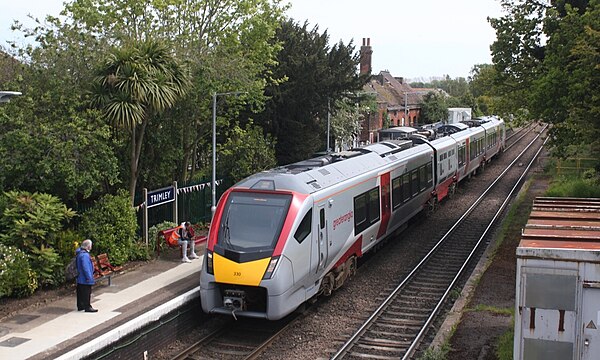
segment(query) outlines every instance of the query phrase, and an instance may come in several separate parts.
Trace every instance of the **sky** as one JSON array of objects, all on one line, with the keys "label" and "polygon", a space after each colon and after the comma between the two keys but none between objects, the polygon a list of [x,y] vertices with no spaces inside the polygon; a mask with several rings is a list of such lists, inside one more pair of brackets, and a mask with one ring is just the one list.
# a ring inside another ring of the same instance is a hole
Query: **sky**
[{"label": "sky", "polygon": [[[502,15],[499,0],[297,0],[287,0],[292,4],[286,15],[303,24],[307,20],[310,28],[318,25],[319,33],[328,32],[331,45],[341,41],[347,44],[352,40],[358,51],[364,38],[369,38],[372,49],[372,72],[376,74],[383,70],[389,71],[393,76],[402,77],[415,81],[448,75],[452,78],[467,77],[475,64],[491,63],[490,46],[495,39],[495,34],[486,17],[498,18]],[[0,43],[5,47],[7,40],[23,41],[9,30],[14,19],[32,25],[26,16],[30,14],[41,19],[48,15],[58,16],[63,7],[63,0],[0,0]]]}]

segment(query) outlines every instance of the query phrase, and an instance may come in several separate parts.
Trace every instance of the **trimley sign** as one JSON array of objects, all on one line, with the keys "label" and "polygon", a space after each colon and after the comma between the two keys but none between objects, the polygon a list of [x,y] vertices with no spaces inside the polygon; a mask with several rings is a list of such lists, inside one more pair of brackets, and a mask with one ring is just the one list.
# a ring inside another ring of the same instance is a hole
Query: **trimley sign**
[{"label": "trimley sign", "polygon": [[146,201],[148,209],[149,208],[159,205],[174,201],[175,199],[175,190],[174,185],[170,187],[164,188],[152,191],[147,193]]}]

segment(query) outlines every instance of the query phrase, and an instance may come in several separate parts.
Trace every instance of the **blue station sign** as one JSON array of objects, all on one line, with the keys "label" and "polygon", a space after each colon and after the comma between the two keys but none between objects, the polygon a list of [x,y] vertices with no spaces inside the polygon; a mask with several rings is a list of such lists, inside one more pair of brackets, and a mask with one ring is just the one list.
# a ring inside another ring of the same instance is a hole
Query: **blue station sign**
[{"label": "blue station sign", "polygon": [[147,193],[147,200],[146,198],[147,208],[148,208],[174,201],[175,199],[175,190],[174,186],[170,186],[172,187],[168,187],[152,191]]}]

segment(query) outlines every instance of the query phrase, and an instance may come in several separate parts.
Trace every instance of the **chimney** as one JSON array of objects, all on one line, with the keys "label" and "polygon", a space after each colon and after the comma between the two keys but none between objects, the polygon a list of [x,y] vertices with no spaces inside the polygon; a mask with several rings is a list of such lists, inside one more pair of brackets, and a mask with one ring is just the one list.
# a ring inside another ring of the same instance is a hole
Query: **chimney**
[{"label": "chimney", "polygon": [[372,70],[371,64],[372,54],[372,49],[370,45],[370,38],[362,38],[362,44],[360,52],[360,75],[366,74],[370,74]]}]

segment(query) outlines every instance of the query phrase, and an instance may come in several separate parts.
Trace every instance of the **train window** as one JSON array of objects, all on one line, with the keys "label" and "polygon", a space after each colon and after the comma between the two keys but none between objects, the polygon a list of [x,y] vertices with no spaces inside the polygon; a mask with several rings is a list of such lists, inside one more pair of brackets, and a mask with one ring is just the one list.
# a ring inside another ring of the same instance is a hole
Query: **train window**
[{"label": "train window", "polygon": [[380,216],[380,205],[379,192],[379,188],[375,188],[371,190],[370,190],[368,194],[369,194],[369,211],[368,209],[369,217],[369,223],[372,224],[379,220]]},{"label": "train window", "polygon": [[398,177],[392,180],[392,205],[393,209],[395,209],[401,205],[402,201],[402,194],[401,177]]},{"label": "train window", "polygon": [[428,162],[425,167],[426,167],[426,173],[427,173],[426,177],[428,186],[431,186],[433,183],[433,175],[432,162]]},{"label": "train window", "polygon": [[298,227],[294,235],[294,237],[298,243],[302,243],[311,232],[312,224],[312,209],[310,209],[301,222]]},{"label": "train window", "polygon": [[320,211],[320,227],[321,229],[325,228],[325,211],[326,210],[322,209]]},{"label": "train window", "polygon": [[466,156],[466,147],[463,145],[458,148],[458,166],[460,167],[464,165],[465,164]]},{"label": "train window", "polygon": [[419,169],[419,177],[421,181],[420,182],[420,191],[424,191],[425,190],[427,186],[426,175],[426,166],[421,166]]},{"label": "train window", "polygon": [[354,213],[355,231],[355,235],[361,232],[367,228],[367,212],[366,195],[364,193],[354,198]]},{"label": "train window", "polygon": [[410,175],[409,173],[402,175],[402,198],[403,202],[409,201],[411,197],[410,190]]},{"label": "train window", "polygon": [[355,235],[363,231],[371,225],[379,220],[380,216],[380,209],[379,188],[377,187],[359,195],[354,198],[354,207],[355,229]]},{"label": "train window", "polygon": [[419,194],[419,175],[417,170],[416,169],[412,171],[411,172],[411,187],[412,195],[413,197]]}]

